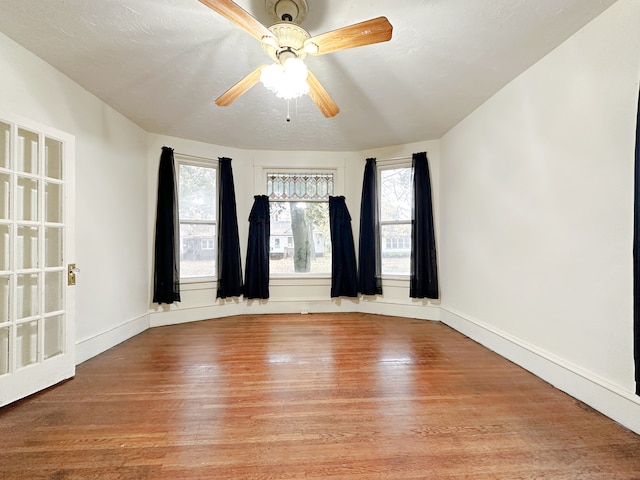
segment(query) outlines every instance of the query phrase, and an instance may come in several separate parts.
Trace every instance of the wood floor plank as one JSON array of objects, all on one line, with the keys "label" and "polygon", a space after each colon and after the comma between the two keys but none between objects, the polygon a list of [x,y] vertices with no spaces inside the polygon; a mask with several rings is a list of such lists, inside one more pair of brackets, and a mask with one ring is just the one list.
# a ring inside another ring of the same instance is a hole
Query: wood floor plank
[{"label": "wood floor plank", "polygon": [[481,479],[640,479],[640,437],[518,367],[440,323],[364,314],[316,314],[308,315],[250,315],[151,329],[78,366],[76,378],[0,410],[0,479],[5,480],[112,480],[245,479],[249,480],[322,479],[338,480]]}]

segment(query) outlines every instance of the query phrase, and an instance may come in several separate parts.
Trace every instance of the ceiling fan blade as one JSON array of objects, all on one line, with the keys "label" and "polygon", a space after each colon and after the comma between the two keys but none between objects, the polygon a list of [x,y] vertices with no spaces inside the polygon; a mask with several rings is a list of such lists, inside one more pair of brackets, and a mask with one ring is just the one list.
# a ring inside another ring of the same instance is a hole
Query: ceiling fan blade
[{"label": "ceiling fan blade", "polygon": [[246,76],[215,100],[215,103],[219,106],[228,106],[239,97],[259,82],[262,69],[266,65],[262,65]]},{"label": "ceiling fan blade", "polygon": [[373,19],[318,35],[307,40],[304,45],[312,44],[317,46],[317,51],[309,50],[309,53],[316,55],[322,55],[340,50],[373,44],[391,40],[393,28],[386,17],[379,17]]},{"label": "ceiling fan blade", "polygon": [[250,14],[234,2],[230,0],[198,0],[202,3],[230,21],[246,31],[260,41],[266,36],[274,36],[269,30]]},{"label": "ceiling fan blade", "polygon": [[318,107],[325,117],[329,118],[333,117],[339,113],[340,109],[327,92],[312,72],[308,70],[307,84],[308,83],[310,88],[309,92],[309,96]]}]

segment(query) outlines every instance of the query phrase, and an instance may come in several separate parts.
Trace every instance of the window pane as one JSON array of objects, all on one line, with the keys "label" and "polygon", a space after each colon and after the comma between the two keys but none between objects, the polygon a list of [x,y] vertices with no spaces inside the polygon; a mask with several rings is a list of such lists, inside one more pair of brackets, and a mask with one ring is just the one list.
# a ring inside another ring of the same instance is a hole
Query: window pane
[{"label": "window pane", "polygon": [[179,164],[179,216],[181,221],[190,220],[196,220],[215,221],[216,217],[216,200],[217,196],[216,191],[216,169],[212,167],[206,167],[184,164]]},{"label": "window pane", "polygon": [[178,170],[179,208],[180,230],[180,278],[216,277],[217,242],[216,233],[217,199],[217,175],[215,166],[207,166],[178,163]]},{"label": "window pane", "polygon": [[333,189],[334,183],[333,174],[301,173],[267,173],[267,194],[270,199],[289,200],[328,200],[329,195],[333,195]]},{"label": "window pane", "polygon": [[207,277],[215,276],[216,271],[217,241],[216,237],[215,224],[198,224],[180,223],[180,278]]},{"label": "window pane", "polygon": [[327,274],[331,272],[331,251],[328,206],[328,202],[270,202],[270,274],[320,273]]},{"label": "window pane", "polygon": [[404,275],[410,275],[411,233],[411,224],[397,224],[395,225],[382,225],[381,230],[382,237],[381,248],[381,265],[383,274]]},{"label": "window pane", "polygon": [[381,180],[380,192],[381,198],[380,211],[381,221],[410,221],[411,217],[412,189],[412,169],[408,167],[401,168],[381,170],[380,174]]}]

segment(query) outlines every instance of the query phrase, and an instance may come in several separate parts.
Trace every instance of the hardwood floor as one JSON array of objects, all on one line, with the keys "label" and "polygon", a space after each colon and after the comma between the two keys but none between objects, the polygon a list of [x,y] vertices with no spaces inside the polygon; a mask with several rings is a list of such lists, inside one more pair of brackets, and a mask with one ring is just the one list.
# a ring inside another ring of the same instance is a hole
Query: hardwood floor
[{"label": "hardwood floor", "polygon": [[152,329],[78,366],[76,378],[0,410],[0,479],[5,480],[134,480],[323,479],[346,480],[411,479],[640,479],[640,437],[442,324],[417,320],[361,314],[244,316]]}]

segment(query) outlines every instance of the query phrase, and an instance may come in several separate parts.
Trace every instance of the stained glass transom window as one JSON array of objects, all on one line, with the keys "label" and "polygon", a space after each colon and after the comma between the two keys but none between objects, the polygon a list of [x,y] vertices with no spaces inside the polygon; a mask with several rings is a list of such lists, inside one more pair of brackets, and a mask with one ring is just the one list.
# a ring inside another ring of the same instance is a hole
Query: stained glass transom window
[{"label": "stained glass transom window", "polygon": [[295,200],[328,201],[329,196],[333,195],[334,183],[334,175],[331,173],[315,173],[311,174],[293,173],[267,173],[267,194],[271,200]]}]

